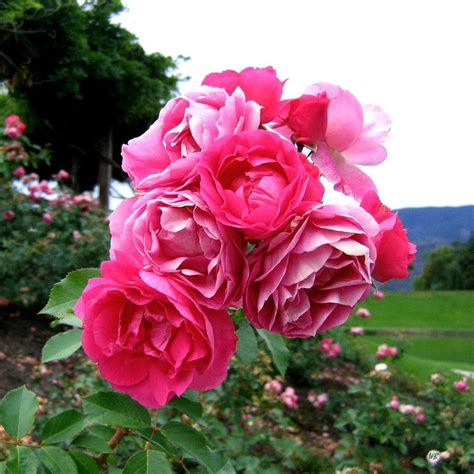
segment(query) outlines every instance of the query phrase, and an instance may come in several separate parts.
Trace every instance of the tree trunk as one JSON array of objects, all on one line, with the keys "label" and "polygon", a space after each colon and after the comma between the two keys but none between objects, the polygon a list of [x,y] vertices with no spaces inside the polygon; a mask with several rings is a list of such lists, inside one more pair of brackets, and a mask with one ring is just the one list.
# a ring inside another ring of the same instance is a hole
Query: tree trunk
[{"label": "tree trunk", "polygon": [[99,187],[99,202],[101,207],[108,209],[109,207],[109,199],[112,170],[111,160],[113,159],[113,129],[111,125],[98,143],[98,150],[101,157],[108,158],[109,162],[102,158],[99,161],[98,181]]}]

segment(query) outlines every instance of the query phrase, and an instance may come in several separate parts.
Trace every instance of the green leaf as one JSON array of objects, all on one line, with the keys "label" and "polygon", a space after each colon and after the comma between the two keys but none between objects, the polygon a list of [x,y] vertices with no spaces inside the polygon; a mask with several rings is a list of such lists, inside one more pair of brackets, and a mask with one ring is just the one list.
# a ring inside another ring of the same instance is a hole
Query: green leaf
[{"label": "green leaf", "polygon": [[153,474],[157,473],[162,474],[172,474],[173,472],[168,460],[160,453],[154,450],[147,450],[145,451],[137,452],[128,460],[123,471],[124,474]]},{"label": "green leaf", "polygon": [[49,444],[68,440],[75,436],[83,430],[87,423],[85,415],[79,411],[74,409],[70,409],[62,412],[48,420],[42,431],[42,439],[44,443]]},{"label": "green leaf", "polygon": [[99,474],[99,468],[97,464],[94,459],[87,455],[81,452],[72,450],[69,452],[75,463],[77,468],[78,474]]},{"label": "green leaf", "polygon": [[96,423],[108,425],[118,425],[127,428],[141,428],[148,427],[151,423],[151,419],[148,411],[138,403],[134,401],[127,395],[110,391],[101,391],[88,396],[83,399],[83,405],[86,412],[93,420]]},{"label": "green leaf", "polygon": [[135,431],[143,438],[150,442],[154,446],[176,457],[179,456],[179,451],[171,444],[169,440],[162,435],[159,431],[152,430],[151,428],[139,429]]},{"label": "green leaf", "polygon": [[[31,448],[23,446],[16,446],[15,449],[11,451],[10,456],[6,463],[9,473],[14,474],[36,474],[38,467],[38,461]],[[1,468],[0,472],[2,472]]]},{"label": "green leaf", "polygon": [[238,342],[236,351],[236,355],[242,362],[246,363],[250,363],[254,361],[257,356],[258,346],[257,339],[255,335],[254,329],[248,324],[241,326],[236,332],[238,337]]},{"label": "green leaf", "polygon": [[51,472],[51,474],[79,474],[76,465],[70,455],[62,449],[54,446],[47,446],[36,450],[41,461]]},{"label": "green leaf", "polygon": [[2,461],[1,463],[0,461],[0,474],[4,474],[6,471],[7,466],[7,462],[6,461]]},{"label": "green leaf", "polygon": [[78,446],[82,447],[94,452],[101,453],[109,453],[113,452],[112,448],[108,444],[106,440],[97,436],[89,434],[84,434],[79,436],[72,441],[71,445]]},{"label": "green leaf", "polygon": [[112,428],[108,426],[100,425],[95,425],[90,427],[89,427],[88,431],[92,434],[108,441],[112,438],[115,432],[116,431]]},{"label": "green leaf", "polygon": [[197,421],[202,417],[203,412],[203,408],[200,403],[192,401],[186,398],[180,397],[174,397],[168,404],[169,407],[175,408],[189,416],[191,418]]},{"label": "green leaf", "polygon": [[54,360],[58,360],[66,358],[78,350],[81,346],[82,330],[78,329],[74,329],[57,334],[48,340],[42,350],[42,362],[45,363]]},{"label": "green leaf", "polygon": [[6,394],[1,403],[1,415],[0,419],[6,431],[13,437],[19,439],[26,435],[33,425],[38,405],[35,394],[27,389],[24,385],[13,390]]},{"label": "green leaf", "polygon": [[82,328],[83,326],[82,320],[76,315],[74,314],[70,314],[59,320],[54,320],[59,324],[68,325],[73,327]]},{"label": "green leaf", "polygon": [[204,436],[193,428],[185,424],[177,422],[169,422],[162,428],[162,432],[171,442],[180,447],[205,467],[212,473],[217,473],[224,467],[227,462],[219,453],[212,452],[207,445]]},{"label": "green leaf", "polygon": [[412,464],[413,464],[418,467],[426,467],[427,465],[427,464],[426,460],[420,457],[417,457],[412,460]]},{"label": "green leaf", "polygon": [[54,285],[51,291],[49,299],[45,307],[40,312],[40,314],[47,314],[58,318],[62,318],[73,313],[74,305],[81,295],[89,280],[95,277],[100,277],[100,270],[96,268],[86,268],[70,272],[64,279]]},{"label": "green leaf", "polygon": [[237,310],[232,314],[232,316],[233,322],[236,324],[240,323],[242,321],[247,321],[247,320],[244,313],[242,308],[241,308]]},{"label": "green leaf", "polygon": [[265,342],[271,353],[273,362],[276,367],[284,377],[289,361],[289,351],[282,336],[278,334],[274,334],[262,329],[257,329],[258,334]]}]

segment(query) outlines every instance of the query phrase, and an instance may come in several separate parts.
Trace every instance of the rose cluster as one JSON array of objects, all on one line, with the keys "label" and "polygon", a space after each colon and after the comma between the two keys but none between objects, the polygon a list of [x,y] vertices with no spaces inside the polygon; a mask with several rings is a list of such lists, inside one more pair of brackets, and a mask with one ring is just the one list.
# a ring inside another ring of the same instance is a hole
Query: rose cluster
[{"label": "rose cluster", "polygon": [[[344,322],[358,303],[370,294],[374,278],[383,281],[408,276],[408,266],[416,254],[398,217],[380,202],[375,185],[358,165],[375,165],[387,158],[383,144],[391,123],[380,107],[362,106],[350,92],[326,83],[313,84],[298,98],[282,100],[283,84],[271,67],[208,74],[200,89],[169,101],[149,130],[123,147],[123,169],[127,172],[138,195],[123,202],[110,217],[111,242],[110,261],[102,263],[101,277],[90,280],[75,309],[84,322],[83,347],[112,386],[149,407],[160,407],[187,389],[202,390],[213,388],[225,380],[228,363],[236,348],[236,338],[230,312],[242,306],[251,325],[293,338],[309,337]],[[353,206],[324,203],[323,177],[341,192],[354,198]]]}]

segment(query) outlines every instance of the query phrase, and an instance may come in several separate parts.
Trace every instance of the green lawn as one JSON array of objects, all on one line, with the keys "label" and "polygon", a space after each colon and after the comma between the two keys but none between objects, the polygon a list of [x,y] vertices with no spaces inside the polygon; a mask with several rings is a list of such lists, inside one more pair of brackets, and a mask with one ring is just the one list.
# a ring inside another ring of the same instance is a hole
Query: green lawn
[{"label": "green lawn", "polygon": [[358,325],[369,328],[405,328],[416,329],[429,328],[439,330],[474,330],[474,291],[427,292],[386,293],[384,299],[378,300],[371,297],[358,306],[367,308],[371,311],[372,317],[367,319],[352,317],[352,325]]},{"label": "green lawn", "polygon": [[[383,301],[370,298],[359,306],[369,308],[372,314],[371,318],[365,319],[353,316],[350,325],[376,329],[420,329],[426,332],[430,330],[461,331],[474,331],[474,292],[462,291],[458,292],[433,292],[387,293]],[[427,336],[397,336],[367,335],[358,339],[358,344],[363,345],[366,351],[375,353],[377,346],[383,343],[397,346],[405,351],[397,363],[401,369],[424,381],[428,381],[430,374],[437,372],[445,375],[452,380],[462,377],[452,372],[452,369],[468,370],[474,372],[474,337],[461,337],[447,336],[443,337]]]}]

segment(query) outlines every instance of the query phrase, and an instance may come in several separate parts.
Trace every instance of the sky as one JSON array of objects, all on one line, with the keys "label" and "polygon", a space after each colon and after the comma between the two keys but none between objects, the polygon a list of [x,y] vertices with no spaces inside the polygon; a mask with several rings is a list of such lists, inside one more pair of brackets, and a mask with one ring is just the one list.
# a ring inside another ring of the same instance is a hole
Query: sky
[{"label": "sky", "polygon": [[205,75],[211,72],[229,69],[240,70],[248,66],[261,67],[272,65],[281,79],[287,79],[284,97],[298,97],[310,84],[328,81],[352,92],[362,104],[380,105],[392,118],[391,136],[386,143],[389,158],[379,166],[363,168],[376,182],[382,202],[393,208],[432,206],[454,206],[474,204],[474,69],[473,62],[474,30],[472,23],[474,4],[471,0],[442,1],[436,0],[294,0],[290,1],[246,0],[232,1],[203,0],[193,1],[123,0],[127,8],[116,20],[138,37],[141,44],[148,53],[157,52],[174,57],[181,55],[191,57],[188,61],[180,63],[179,73],[192,79],[180,86],[181,93],[196,89]]}]

